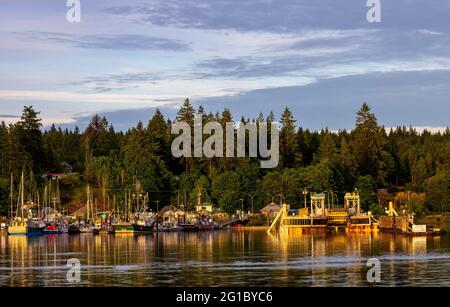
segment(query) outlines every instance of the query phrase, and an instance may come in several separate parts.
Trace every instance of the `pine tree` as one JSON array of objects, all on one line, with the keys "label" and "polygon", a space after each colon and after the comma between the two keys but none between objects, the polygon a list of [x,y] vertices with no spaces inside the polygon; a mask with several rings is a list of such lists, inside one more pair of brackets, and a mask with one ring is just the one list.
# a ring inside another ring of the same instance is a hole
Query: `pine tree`
[{"label": "pine tree", "polygon": [[296,139],[297,141],[295,120],[292,113],[288,107],[285,107],[280,119],[281,128],[280,135],[280,165],[283,167],[294,167],[295,165],[297,153],[296,148]]},{"label": "pine tree", "polygon": [[148,124],[147,129],[147,133],[149,145],[154,155],[161,157],[164,161],[168,162],[170,146],[169,142],[170,142],[169,128],[165,119],[163,115],[157,107],[154,115]]},{"label": "pine tree", "polygon": [[384,182],[385,177],[383,161],[382,158],[383,154],[384,136],[382,129],[378,124],[376,117],[371,111],[367,103],[364,103],[360,110],[357,112],[356,127],[354,131],[354,145],[353,143],[354,154],[358,168],[359,175],[364,176],[369,175],[376,179],[380,183]]},{"label": "pine tree", "polygon": [[25,106],[20,120],[17,124],[17,131],[19,135],[20,142],[23,149],[28,154],[29,158],[26,162],[27,166],[32,167],[35,171],[35,173],[41,173],[45,171],[46,165],[48,161],[43,148],[41,126],[42,128],[41,119],[37,117],[39,116],[40,112],[35,111],[32,106]]},{"label": "pine tree", "polygon": [[194,117],[195,111],[193,106],[188,98],[186,98],[183,104],[177,114],[176,120],[189,123],[192,128],[194,121]]},{"label": "pine tree", "polygon": [[336,158],[337,152],[336,144],[332,135],[330,132],[327,131],[323,133],[323,134],[318,153],[318,161],[320,162],[329,161],[333,162]]}]

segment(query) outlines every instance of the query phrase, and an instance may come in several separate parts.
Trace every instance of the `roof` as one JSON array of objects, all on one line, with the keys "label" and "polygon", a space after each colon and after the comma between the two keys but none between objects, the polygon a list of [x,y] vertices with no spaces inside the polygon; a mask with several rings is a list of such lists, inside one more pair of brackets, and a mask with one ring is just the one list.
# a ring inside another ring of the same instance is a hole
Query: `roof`
[{"label": "roof", "polygon": [[269,204],[260,210],[262,212],[274,211],[278,211],[281,210],[281,206],[277,205],[277,204],[272,202],[272,203]]},{"label": "roof", "polygon": [[215,207],[215,204],[211,203],[203,202],[205,203],[197,204],[195,205],[197,206],[210,206]]}]

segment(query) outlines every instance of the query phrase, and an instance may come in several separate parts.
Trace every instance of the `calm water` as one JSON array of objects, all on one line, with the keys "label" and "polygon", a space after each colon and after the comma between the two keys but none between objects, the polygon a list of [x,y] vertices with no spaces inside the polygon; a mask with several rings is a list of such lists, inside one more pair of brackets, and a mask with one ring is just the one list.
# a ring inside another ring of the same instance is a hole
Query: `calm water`
[{"label": "calm water", "polygon": [[330,236],[311,236],[283,237],[267,235],[264,231],[223,230],[215,232],[193,233],[167,233],[143,236],[123,235],[110,236],[74,235],[61,235],[37,237],[0,237],[0,286],[68,286],[66,260],[77,257],[81,263],[81,285],[86,286],[313,286],[366,286],[367,259],[375,257],[381,260],[381,285],[450,286],[450,236],[431,238],[420,237],[410,238],[385,234],[368,235],[364,234],[354,235],[338,234]]}]

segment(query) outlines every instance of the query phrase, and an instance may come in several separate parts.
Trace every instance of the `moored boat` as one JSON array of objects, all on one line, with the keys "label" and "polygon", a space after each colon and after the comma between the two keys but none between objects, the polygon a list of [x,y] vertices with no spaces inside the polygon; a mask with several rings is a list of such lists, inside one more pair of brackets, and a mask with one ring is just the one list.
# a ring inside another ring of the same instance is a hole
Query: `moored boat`
[{"label": "moored boat", "polygon": [[43,235],[46,227],[46,225],[41,219],[37,218],[33,218],[29,220],[28,221],[27,223],[28,229],[27,235]]},{"label": "moored boat", "polygon": [[26,221],[18,217],[11,221],[9,226],[7,228],[7,233],[10,235],[26,235],[28,232],[28,227]]},{"label": "moored boat", "polygon": [[95,228],[94,226],[87,224],[80,224],[79,227],[79,232],[82,233],[93,233]]},{"label": "moored boat", "polygon": [[152,221],[150,221],[142,222],[139,221],[133,224],[132,225],[134,233],[152,233],[154,229],[154,224],[156,224]]},{"label": "moored boat", "polygon": [[116,223],[111,225],[114,230],[116,234],[132,234],[134,233],[134,229],[133,224],[129,223]]},{"label": "moored boat", "polygon": [[49,235],[56,234],[60,234],[64,233],[63,229],[62,229],[56,225],[55,225],[49,224],[51,225],[47,225],[44,230],[44,234]]},{"label": "moored boat", "polygon": [[193,224],[187,223],[185,224],[179,224],[179,225],[183,231],[198,231],[200,230],[200,226],[197,224]]},{"label": "moored boat", "polygon": [[17,205],[16,209],[14,211],[13,204],[13,176],[11,173],[11,179],[10,200],[10,222],[7,231],[9,235],[26,235],[28,232],[28,227],[26,219],[24,217],[24,173],[22,172],[21,180],[19,188],[19,194],[20,196]]},{"label": "moored boat", "polygon": [[68,227],[68,234],[79,234],[80,232],[80,228],[79,224],[70,224]]}]

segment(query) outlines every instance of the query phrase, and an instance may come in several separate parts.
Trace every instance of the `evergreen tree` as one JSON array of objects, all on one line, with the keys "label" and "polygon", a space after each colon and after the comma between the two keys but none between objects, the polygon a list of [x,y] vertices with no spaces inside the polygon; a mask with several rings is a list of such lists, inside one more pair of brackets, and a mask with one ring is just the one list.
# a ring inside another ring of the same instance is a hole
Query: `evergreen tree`
[{"label": "evergreen tree", "polygon": [[356,126],[354,133],[354,142],[353,146],[354,154],[358,167],[358,171],[361,176],[369,175],[377,179],[378,182],[383,183],[386,176],[384,172],[385,168],[384,162],[381,158],[383,154],[383,148],[385,141],[382,129],[378,124],[376,117],[371,111],[367,103],[364,103],[362,107],[357,113]]},{"label": "evergreen tree", "polygon": [[318,158],[319,162],[328,161],[333,161],[336,159],[337,151],[336,144],[334,140],[333,135],[327,131],[323,134],[323,135],[318,152]]},{"label": "evergreen tree", "polygon": [[42,136],[41,127],[42,129],[41,119],[37,116],[41,113],[36,111],[32,106],[25,106],[20,120],[17,124],[17,130],[19,137],[20,143],[23,149],[27,154],[28,158],[26,162],[27,166],[33,168],[36,173],[41,173],[45,171],[46,165],[48,161],[43,148],[42,140]]},{"label": "evergreen tree", "polygon": [[296,136],[296,131],[295,120],[292,113],[286,106],[280,118],[281,129],[280,134],[280,163],[281,167],[294,167],[297,159]]},{"label": "evergreen tree", "polygon": [[184,122],[189,123],[191,127],[193,127],[195,110],[193,106],[188,98],[186,98],[183,104],[177,114],[176,120]]},{"label": "evergreen tree", "polygon": [[157,107],[154,115],[148,124],[147,129],[147,135],[149,139],[149,145],[151,150],[154,155],[158,156],[167,162],[170,155],[170,138],[169,131],[170,127],[168,127],[167,123],[163,115]]}]

